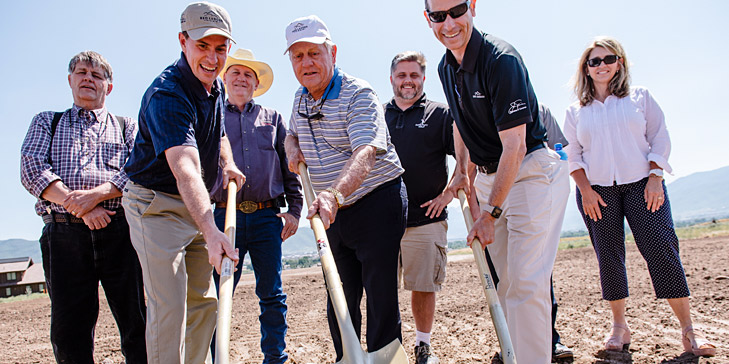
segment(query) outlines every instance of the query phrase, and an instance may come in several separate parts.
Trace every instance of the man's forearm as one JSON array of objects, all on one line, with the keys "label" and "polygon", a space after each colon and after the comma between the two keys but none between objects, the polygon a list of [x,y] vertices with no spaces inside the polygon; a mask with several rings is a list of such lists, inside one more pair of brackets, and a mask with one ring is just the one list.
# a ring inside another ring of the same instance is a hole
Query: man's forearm
[{"label": "man's forearm", "polygon": [[198,153],[196,148],[188,146],[176,146],[165,151],[169,166],[175,177],[179,191],[183,201],[191,216],[197,225],[199,230],[205,235],[217,230],[213,217],[210,197],[202,178]]},{"label": "man's forearm", "polygon": [[52,182],[45,188],[41,194],[41,198],[56,204],[62,204],[65,199],[71,191],[63,182],[63,181],[59,179]]},{"label": "man's forearm", "polygon": [[234,163],[232,151],[228,138],[224,135],[221,139],[220,149],[219,164],[220,168],[225,168],[228,163]]},{"label": "man's forearm", "polygon": [[354,151],[337,178],[334,182],[332,186],[344,195],[345,197],[355,192],[365,179],[374,166],[376,159],[376,151],[374,146],[367,145],[361,147]]},{"label": "man's forearm", "polygon": [[522,162],[526,154],[525,129],[524,124],[510,129],[506,130],[499,133],[503,148],[493,186],[487,203],[492,206],[502,206],[518,174]]}]

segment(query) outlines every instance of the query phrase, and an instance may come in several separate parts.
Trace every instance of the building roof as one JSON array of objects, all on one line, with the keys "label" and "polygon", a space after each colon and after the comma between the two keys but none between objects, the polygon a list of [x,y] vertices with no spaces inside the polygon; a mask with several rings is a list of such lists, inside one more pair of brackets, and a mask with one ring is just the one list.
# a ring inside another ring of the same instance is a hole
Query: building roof
[{"label": "building roof", "polygon": [[0,273],[21,272],[25,271],[34,263],[30,257],[17,257],[19,258],[14,258],[0,259]]},{"label": "building roof", "polygon": [[43,269],[42,264],[32,264],[27,270],[23,276],[23,279],[16,284],[20,285],[33,284],[41,283],[45,283],[45,278]]}]

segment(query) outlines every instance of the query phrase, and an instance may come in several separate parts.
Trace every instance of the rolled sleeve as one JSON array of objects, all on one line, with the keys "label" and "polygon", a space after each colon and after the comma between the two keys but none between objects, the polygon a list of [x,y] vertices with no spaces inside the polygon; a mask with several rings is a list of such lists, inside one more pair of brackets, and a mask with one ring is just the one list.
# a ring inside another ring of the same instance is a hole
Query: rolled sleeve
[{"label": "rolled sleeve", "polygon": [[665,121],[665,116],[657,102],[647,89],[642,89],[643,93],[643,101],[644,113],[646,121],[646,138],[650,147],[650,151],[647,156],[648,160],[656,163],[660,167],[668,173],[672,173],[672,169],[668,161],[671,149],[671,144],[669,135]]},{"label": "rolled sleeve", "polygon": [[571,107],[566,110],[564,130],[564,136],[569,144],[564,148],[568,156],[569,174],[580,169],[587,171],[587,165],[584,161],[582,155],[583,148],[577,139],[576,130],[576,119],[572,112],[574,111]]},{"label": "rolled sleeve", "polygon": [[52,167],[49,163],[49,158],[51,142],[51,124],[53,112],[44,112],[36,115],[33,119],[21,147],[21,182],[28,192],[39,199],[44,190],[53,182],[62,179],[52,171]]}]

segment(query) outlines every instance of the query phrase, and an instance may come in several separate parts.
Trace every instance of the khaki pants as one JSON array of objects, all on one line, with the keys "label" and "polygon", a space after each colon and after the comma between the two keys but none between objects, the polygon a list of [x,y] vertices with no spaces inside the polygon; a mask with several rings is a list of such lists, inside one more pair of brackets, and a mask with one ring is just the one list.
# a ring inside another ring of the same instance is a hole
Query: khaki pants
[{"label": "khaki pants", "polygon": [[124,188],[123,203],[130,229],[131,239],[142,267],[145,290],[148,297],[146,337],[148,362],[156,364],[198,364],[210,362],[209,349],[216,323],[217,305],[216,291],[212,277],[212,267],[208,262],[207,248],[202,236],[179,195],[173,195],[151,190],[130,181]]},{"label": "khaki pants", "polygon": [[[559,238],[569,191],[568,168],[555,152],[545,148],[533,152],[525,156],[515,181],[502,207],[503,213],[495,222],[495,241],[487,247],[499,279],[497,292],[503,307],[517,360],[521,363],[550,363],[552,346],[550,279],[559,242]],[[479,173],[474,183],[481,206],[486,206],[497,173],[488,175]]]}]

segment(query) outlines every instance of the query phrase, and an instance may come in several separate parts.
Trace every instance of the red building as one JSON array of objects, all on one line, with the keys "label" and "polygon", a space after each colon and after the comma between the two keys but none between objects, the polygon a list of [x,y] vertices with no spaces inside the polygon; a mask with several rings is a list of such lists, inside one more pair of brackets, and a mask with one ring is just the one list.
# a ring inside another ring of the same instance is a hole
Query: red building
[{"label": "red building", "polygon": [[35,264],[31,258],[27,257],[0,259],[0,298],[8,297],[38,292],[46,292],[44,273],[42,264]]}]

